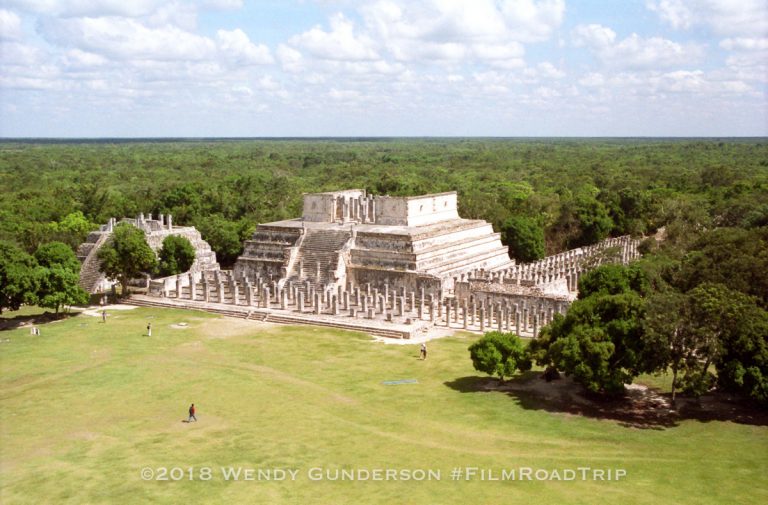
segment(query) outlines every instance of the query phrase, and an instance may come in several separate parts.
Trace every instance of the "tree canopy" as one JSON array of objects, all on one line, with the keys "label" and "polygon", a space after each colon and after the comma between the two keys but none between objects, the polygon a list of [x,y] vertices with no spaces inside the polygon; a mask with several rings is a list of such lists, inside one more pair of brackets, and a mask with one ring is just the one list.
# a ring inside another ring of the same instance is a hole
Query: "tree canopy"
[{"label": "tree canopy", "polygon": [[498,376],[499,380],[503,381],[505,377],[511,377],[517,370],[524,371],[530,369],[531,363],[526,357],[523,345],[519,337],[512,333],[504,333],[496,331],[486,333],[482,338],[470,345],[469,352],[475,369],[493,376]]},{"label": "tree canopy", "polygon": [[39,306],[53,308],[58,315],[59,308],[73,305],[84,304],[88,303],[88,293],[79,286],[80,264],[71,248],[62,242],[52,242],[39,246],[34,255],[40,266],[40,281],[37,296]]},{"label": "tree canopy", "polygon": [[59,266],[74,272],[79,272],[80,268],[80,263],[72,250],[67,244],[60,242],[50,242],[40,245],[36,250],[34,255],[39,265],[48,268]]},{"label": "tree canopy", "polygon": [[100,269],[108,278],[115,279],[121,284],[124,297],[128,292],[128,285],[130,280],[153,271],[157,264],[157,260],[154,252],[147,243],[144,232],[129,224],[123,223],[115,227],[111,236],[98,252],[98,258],[101,262]]},{"label": "tree canopy", "polygon": [[502,236],[504,243],[508,245],[510,256],[520,262],[531,262],[545,257],[545,237],[544,230],[535,219],[523,216],[513,216],[504,222],[501,229]]},{"label": "tree canopy", "polygon": [[179,235],[170,235],[163,240],[162,247],[159,252],[158,272],[160,276],[166,276],[178,274],[188,271],[194,262],[195,258],[195,249],[187,238]]},{"label": "tree canopy", "polygon": [[34,257],[28,254],[15,245],[5,241],[0,241],[0,314],[4,309],[18,310],[21,305],[37,302],[37,293],[40,283],[41,272]]}]

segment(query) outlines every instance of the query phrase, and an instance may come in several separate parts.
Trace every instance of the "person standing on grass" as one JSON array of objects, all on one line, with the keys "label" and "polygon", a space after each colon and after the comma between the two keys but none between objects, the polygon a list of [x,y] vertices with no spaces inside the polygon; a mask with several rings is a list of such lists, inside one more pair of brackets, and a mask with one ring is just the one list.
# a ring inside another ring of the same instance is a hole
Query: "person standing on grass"
[{"label": "person standing on grass", "polygon": [[151,322],[148,322],[147,327],[147,336],[151,337],[152,336],[151,331]]},{"label": "person standing on grass", "polygon": [[103,323],[106,323],[107,315],[107,314],[106,310],[103,310],[102,313],[102,319]]},{"label": "person standing on grass", "polygon": [[426,360],[427,356],[427,347],[425,342],[421,344],[421,351],[420,349],[421,358],[422,360]]},{"label": "person standing on grass", "polygon": [[196,415],[195,417],[196,409],[194,404],[193,402],[189,408],[189,417],[187,422],[191,422],[193,419],[196,423],[197,422]]}]

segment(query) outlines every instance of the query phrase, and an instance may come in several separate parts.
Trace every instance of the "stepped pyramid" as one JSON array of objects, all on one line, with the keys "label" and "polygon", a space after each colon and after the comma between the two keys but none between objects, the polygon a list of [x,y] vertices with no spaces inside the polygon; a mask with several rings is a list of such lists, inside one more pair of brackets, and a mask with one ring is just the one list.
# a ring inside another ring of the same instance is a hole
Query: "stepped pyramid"
[{"label": "stepped pyramid", "polygon": [[[195,249],[195,260],[189,272],[207,271],[220,269],[215,254],[208,243],[203,240],[198,230],[194,227],[178,226],[172,224],[172,215],[164,216],[160,214],[157,220],[152,219],[151,213],[147,218],[142,213],[134,219],[123,218],[120,223],[128,223],[144,231],[148,245],[157,253],[162,247],[162,242],[167,236],[176,235],[186,237]],[[107,224],[100,226],[100,230],[89,233],[86,241],[78,246],[77,257],[82,262],[79,285],[90,294],[108,291],[112,283],[99,271],[100,263],[97,257],[98,250],[104,245],[111,235],[114,227],[119,222],[112,217]]]},{"label": "stepped pyramid", "polygon": [[456,192],[406,197],[370,196],[361,189],[304,195],[304,210],[301,218],[259,225],[252,238],[246,242],[243,255],[236,262],[234,269],[236,277],[260,278],[272,281],[302,283],[306,286],[323,287],[370,284],[374,287],[404,288],[408,291],[449,292],[457,278],[475,270],[494,271],[508,268],[514,264],[489,222],[459,218]]}]

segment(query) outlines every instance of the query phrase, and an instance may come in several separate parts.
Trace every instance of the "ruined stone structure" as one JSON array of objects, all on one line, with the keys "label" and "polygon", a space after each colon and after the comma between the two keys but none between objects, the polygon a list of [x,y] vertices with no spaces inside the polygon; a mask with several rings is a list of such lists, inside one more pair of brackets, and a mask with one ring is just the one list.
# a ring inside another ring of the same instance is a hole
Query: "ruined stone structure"
[{"label": "ruined stone structure", "polygon": [[532,263],[515,265],[503,270],[491,272],[481,270],[472,272],[455,283],[455,298],[462,303],[474,303],[478,301],[489,309],[503,312],[511,311],[516,330],[537,335],[538,328],[550,322],[556,312],[564,314],[577,293],[579,277],[603,263],[627,263],[639,257],[637,247],[640,241],[627,236],[617,238],[610,238],[594,245],[566,251]]},{"label": "ruined stone structure", "polygon": [[407,291],[424,289],[434,295],[452,290],[455,278],[481,268],[490,271],[509,268],[514,265],[490,224],[484,221],[463,219],[458,216],[456,192],[409,197],[368,196],[362,189],[336,192],[304,195],[303,218],[259,225],[234,268],[235,277],[276,281],[283,287],[287,282],[308,283],[317,288],[332,289],[338,286],[361,286],[369,284],[378,289],[401,287]]},{"label": "ruined stone structure", "polygon": [[551,321],[555,313],[565,313],[576,294],[579,276],[603,262],[628,262],[637,257],[638,240],[627,237],[609,239],[593,246],[572,250],[532,263],[519,265],[510,260],[497,234],[486,221],[461,219],[457,213],[456,192],[403,198],[366,195],[362,190],[305,195],[303,218],[259,225],[232,271],[201,271],[150,281],[148,297],[133,297],[134,304],[194,308],[269,322],[311,324],[358,330],[389,337],[410,338],[431,325],[482,332],[492,329],[536,337],[539,328]]},{"label": "ruined stone structure", "polygon": [[[172,216],[160,214],[157,220],[153,219],[151,213],[146,217],[140,213],[135,219],[123,218],[119,223],[128,223],[144,231],[148,245],[157,253],[162,247],[162,242],[167,236],[176,235],[186,237],[195,249],[195,260],[189,272],[211,271],[220,269],[215,254],[208,243],[203,240],[199,232],[193,227],[173,225]],[[91,294],[107,291],[113,283],[107,279],[99,270],[99,261],[97,257],[97,253],[111,235],[114,227],[119,222],[114,218],[110,218],[109,222],[105,225],[100,226],[100,230],[89,233],[86,241],[78,247],[77,256],[81,262],[80,281],[80,286]]]}]

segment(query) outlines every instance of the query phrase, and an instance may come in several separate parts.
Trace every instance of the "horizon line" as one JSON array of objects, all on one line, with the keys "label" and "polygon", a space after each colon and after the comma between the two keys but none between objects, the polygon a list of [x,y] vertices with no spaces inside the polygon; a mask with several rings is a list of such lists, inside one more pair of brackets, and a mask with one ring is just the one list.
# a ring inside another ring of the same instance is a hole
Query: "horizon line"
[{"label": "horizon line", "polygon": [[323,135],[313,136],[289,135],[287,136],[145,136],[74,136],[70,137],[56,136],[0,136],[0,142],[15,141],[72,141],[95,140],[99,141],[110,140],[154,140],[158,141],[165,140],[338,140],[361,139],[367,140],[388,139],[504,139],[604,139],[768,139],[768,135],[694,135],[690,136],[682,135],[665,135],[661,136],[641,135],[618,135],[574,136],[550,135],[511,136],[479,135],[408,135],[403,136],[393,135]]}]

